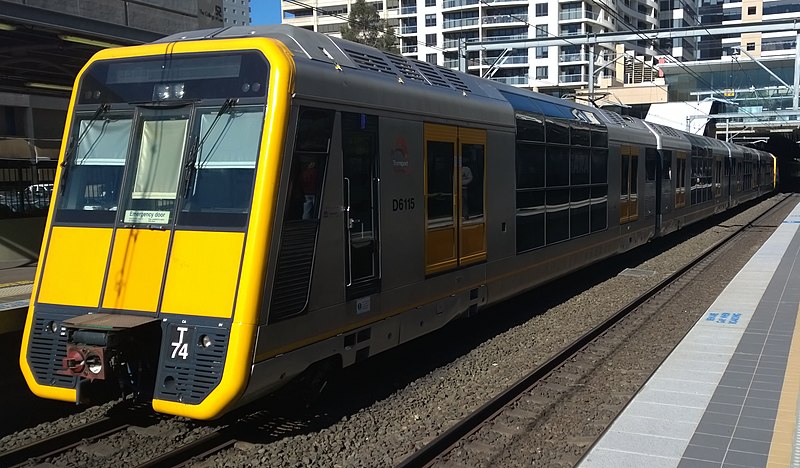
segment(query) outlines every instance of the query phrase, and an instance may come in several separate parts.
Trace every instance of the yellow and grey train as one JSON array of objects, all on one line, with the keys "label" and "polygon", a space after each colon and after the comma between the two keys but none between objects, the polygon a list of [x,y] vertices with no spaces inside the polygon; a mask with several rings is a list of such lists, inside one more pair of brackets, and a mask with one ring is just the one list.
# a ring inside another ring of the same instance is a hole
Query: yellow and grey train
[{"label": "yellow and grey train", "polygon": [[87,404],[129,393],[151,400],[154,411],[207,420],[320,370],[347,366],[437,329],[454,320],[550,280],[773,190],[776,160],[769,154],[531,92],[290,26],[280,25],[185,32],[145,45],[99,51],[81,70],[73,90],[58,169],[19,360],[29,388],[41,397]]}]

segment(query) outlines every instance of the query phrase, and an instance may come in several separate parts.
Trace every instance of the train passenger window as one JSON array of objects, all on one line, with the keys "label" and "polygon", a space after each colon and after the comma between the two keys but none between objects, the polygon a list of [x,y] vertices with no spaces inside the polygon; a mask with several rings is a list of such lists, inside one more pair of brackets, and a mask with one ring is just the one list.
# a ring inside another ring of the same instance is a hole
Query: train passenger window
[{"label": "train passenger window", "polygon": [[517,221],[517,230],[516,234],[517,250],[519,252],[525,251],[544,246],[545,242],[544,233],[545,219],[545,192],[542,190],[518,190],[516,196],[517,213],[516,217]]},{"label": "train passenger window", "polygon": [[591,131],[587,128],[583,126],[577,125],[572,125],[570,129],[570,137],[572,146],[590,146],[591,138]]},{"label": "train passenger window", "polygon": [[285,215],[285,220],[318,220],[320,211],[322,189],[333,127],[334,111],[325,109],[303,108],[299,113],[294,153],[292,159],[288,189],[288,199]]},{"label": "train passenger window", "polygon": [[607,227],[607,217],[608,207],[607,202],[608,188],[606,184],[601,186],[591,186],[591,199],[590,222],[591,232],[595,232],[605,230]]},{"label": "train passenger window", "polygon": [[655,181],[656,177],[657,167],[658,162],[657,151],[655,148],[645,148],[645,181],[650,182]]},{"label": "train passenger window", "polygon": [[557,119],[546,119],[546,125],[545,123],[547,143],[552,143],[569,144],[570,140],[570,130],[568,122]]},{"label": "train passenger window", "polygon": [[591,151],[591,184],[603,184],[607,183],[607,177],[608,151],[605,149],[593,149]]},{"label": "train passenger window", "polygon": [[621,163],[620,192],[620,224],[635,221],[638,217],[638,168],[639,148],[623,145],[621,148],[621,154],[620,159]]},{"label": "train passenger window", "polygon": [[185,203],[178,219],[179,225],[244,227],[252,194],[255,170],[264,115],[264,106],[238,107],[232,112],[217,116],[218,108],[199,109],[195,120],[200,124],[197,133],[204,141],[198,144],[195,161],[190,171]]},{"label": "train passenger window", "polygon": [[541,145],[528,144],[524,143],[517,143],[516,171],[517,185],[518,188],[537,188],[544,187],[545,183],[545,147]]},{"label": "train passenger window", "polygon": [[589,149],[577,148],[572,148],[570,156],[570,186],[589,184],[590,178]]},{"label": "train passenger window", "polygon": [[570,156],[569,147],[565,146],[548,146],[546,150],[546,183],[547,187],[552,187],[565,186],[569,184],[569,180],[570,170],[569,166],[570,162]]},{"label": "train passenger window", "polygon": [[113,223],[119,200],[119,194],[132,126],[132,118],[110,117],[96,122],[88,117],[78,121],[74,126],[73,141],[78,143],[68,167],[64,169],[63,194],[60,198],[59,208],[56,213],[56,221],[71,222]]},{"label": "train passenger window", "polygon": [[590,187],[571,187],[570,194],[570,237],[576,237],[589,233],[590,225]]},{"label": "train passenger window", "polygon": [[608,146],[607,135],[606,131],[593,130],[591,132],[591,145],[594,147],[598,147],[605,148]]},{"label": "train passenger window", "polygon": [[453,220],[453,199],[455,149],[453,143],[447,142],[427,141],[427,148],[428,164],[427,171],[428,179],[427,183],[428,203],[428,228],[441,224],[451,224]]},{"label": "train passenger window", "polygon": [[462,207],[462,215],[463,219],[473,219],[482,217],[484,213],[484,170],[485,166],[484,161],[484,145],[478,144],[474,144],[462,143],[461,147],[462,159],[461,201]]},{"label": "train passenger window", "polygon": [[546,193],[546,218],[545,222],[546,228],[546,243],[550,244],[568,239],[569,237],[570,190],[567,188],[555,190],[548,190]]},{"label": "train passenger window", "polygon": [[663,151],[662,170],[662,176],[663,180],[671,180],[672,176],[671,162],[672,156],[672,151]]},{"label": "train passenger window", "polygon": [[543,142],[545,137],[544,124],[541,118],[537,115],[525,112],[517,112],[516,116],[517,134],[517,141],[526,141]]}]

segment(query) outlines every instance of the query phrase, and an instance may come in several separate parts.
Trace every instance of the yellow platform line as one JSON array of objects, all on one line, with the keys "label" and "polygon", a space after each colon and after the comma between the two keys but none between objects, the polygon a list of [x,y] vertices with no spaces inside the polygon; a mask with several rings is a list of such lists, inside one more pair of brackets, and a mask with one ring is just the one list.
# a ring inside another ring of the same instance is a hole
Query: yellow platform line
[{"label": "yellow platform line", "polygon": [[[767,462],[767,468],[783,468],[791,466],[793,447],[795,436],[796,422],[798,403],[798,397],[800,393],[800,376],[797,371],[800,367],[800,316],[798,316],[795,325],[793,337],[789,352],[782,390]],[[797,311],[800,314],[800,306]]]}]

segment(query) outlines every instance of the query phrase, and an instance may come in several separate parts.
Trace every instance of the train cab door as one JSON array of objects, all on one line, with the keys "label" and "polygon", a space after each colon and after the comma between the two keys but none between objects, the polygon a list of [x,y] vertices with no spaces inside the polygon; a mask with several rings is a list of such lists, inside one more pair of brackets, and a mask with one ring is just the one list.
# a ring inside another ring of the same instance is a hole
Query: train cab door
[{"label": "train cab door", "polygon": [[461,128],[434,124],[425,124],[424,134],[425,142],[425,209],[426,231],[425,252],[426,274],[434,274],[483,261],[486,257],[486,237],[484,204],[485,184],[485,160],[486,132],[482,130]]},{"label": "train cab door", "polygon": [[378,116],[342,112],[342,137],[346,254],[346,295],[348,300],[366,296],[377,292],[380,286],[378,212],[378,186],[379,180],[377,171],[378,145]]}]

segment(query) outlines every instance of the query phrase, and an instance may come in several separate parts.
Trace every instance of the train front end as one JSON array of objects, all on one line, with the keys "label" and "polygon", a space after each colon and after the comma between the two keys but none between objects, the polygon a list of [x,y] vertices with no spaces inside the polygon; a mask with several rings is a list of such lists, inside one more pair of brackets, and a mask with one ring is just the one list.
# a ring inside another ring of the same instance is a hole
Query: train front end
[{"label": "train front end", "polygon": [[282,43],[265,37],[160,43],[101,51],[89,61],[77,78],[66,123],[61,158],[23,338],[20,363],[28,385],[38,397],[92,404],[131,393],[151,400],[156,411],[200,419],[215,418],[234,406],[246,387],[250,371],[274,207],[294,71],[292,57]]}]

